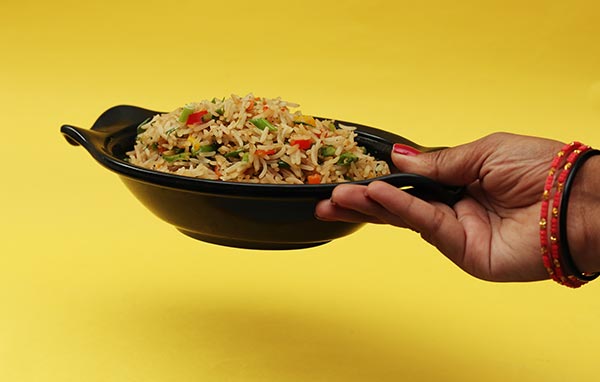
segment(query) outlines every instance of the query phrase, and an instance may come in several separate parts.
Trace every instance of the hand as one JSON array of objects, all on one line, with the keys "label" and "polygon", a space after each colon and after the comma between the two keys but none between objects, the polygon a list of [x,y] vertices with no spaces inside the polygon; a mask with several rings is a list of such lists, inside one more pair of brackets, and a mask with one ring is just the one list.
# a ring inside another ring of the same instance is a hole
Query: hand
[{"label": "hand", "polygon": [[500,133],[495,133],[471,143],[435,152],[416,155],[391,154],[394,164],[402,172],[420,174],[446,184],[467,186],[467,195],[452,207],[439,203],[424,201],[381,181],[376,181],[366,186],[343,184],[336,187],[330,200],[321,201],[317,206],[315,213],[320,219],[358,222],[385,223],[414,230],[465,271],[479,278],[492,281],[531,281],[549,278],[541,260],[538,223],[541,205],[541,196],[552,159],[564,144],[553,140]]}]

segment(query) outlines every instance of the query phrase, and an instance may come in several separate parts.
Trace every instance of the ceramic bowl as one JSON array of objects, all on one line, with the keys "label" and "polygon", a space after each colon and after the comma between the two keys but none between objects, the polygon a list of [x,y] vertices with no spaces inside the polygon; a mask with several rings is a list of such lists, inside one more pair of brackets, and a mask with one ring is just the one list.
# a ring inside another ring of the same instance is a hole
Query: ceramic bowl
[{"label": "ceramic bowl", "polygon": [[[314,215],[315,206],[321,200],[329,198],[336,184],[294,185],[256,184],[207,180],[176,175],[150,170],[133,165],[124,160],[127,151],[132,149],[136,139],[137,127],[141,122],[159,112],[133,106],[122,105],[113,107],[101,114],[90,130],[64,124],[60,130],[70,144],[83,146],[96,161],[119,176],[130,191],[154,214],[186,235],[202,241],[226,246],[253,249],[294,249],[316,246],[353,233],[361,227],[362,223],[328,222],[317,220]],[[451,205],[461,197],[463,188],[441,185],[421,175],[397,173],[375,178],[403,188],[417,197],[439,201]],[[396,134],[355,123],[335,120],[339,123],[356,127],[357,141],[378,159],[387,160],[393,172],[394,167],[390,160],[391,151],[394,143],[402,143],[424,151],[440,149],[424,147]],[[368,184],[371,180],[351,183]]]}]

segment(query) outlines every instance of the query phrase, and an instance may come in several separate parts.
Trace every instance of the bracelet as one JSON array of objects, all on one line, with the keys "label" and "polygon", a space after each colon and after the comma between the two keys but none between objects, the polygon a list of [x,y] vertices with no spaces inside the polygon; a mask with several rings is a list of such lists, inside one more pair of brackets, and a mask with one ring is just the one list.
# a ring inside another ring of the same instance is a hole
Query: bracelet
[{"label": "bracelet", "polygon": [[[539,225],[540,225],[540,235],[541,251],[543,263],[550,277],[556,282],[563,285],[571,287],[576,287],[580,286],[578,282],[571,280],[565,276],[560,260],[558,244],[558,235],[552,231],[556,231],[556,220],[558,213],[556,207],[552,208],[552,217],[549,216],[551,195],[556,179],[556,175],[565,160],[565,157],[570,157],[570,154],[577,151],[582,145],[580,142],[573,142],[564,146],[557,154],[553,160],[544,187]],[[562,192],[562,188],[558,188],[557,193]],[[565,167],[570,168],[571,166],[564,165]]]},{"label": "bracelet", "polygon": [[[553,262],[561,265],[560,284],[574,288],[580,287],[585,283],[575,277],[565,264],[563,253],[561,251],[561,246],[566,236],[559,235],[559,212],[563,198],[564,186],[566,178],[572,173],[573,165],[576,162],[580,155],[590,149],[590,147],[582,144],[575,143],[575,149],[567,155],[566,163],[557,179],[556,190],[552,203],[551,215],[550,242],[550,246]],[[565,225],[567,221],[561,221],[561,226]]]},{"label": "bracelet", "polygon": [[[591,148],[579,142],[572,142],[561,149],[557,154],[552,162],[544,187],[540,217],[540,239],[543,264],[551,278],[558,283],[573,288],[577,288],[596,278],[600,273],[590,274],[580,272],[574,263],[569,250],[566,232],[566,217],[571,188],[575,175],[584,162],[592,156],[600,154],[599,150],[590,150]],[[551,199],[550,195],[554,189],[555,193]]]},{"label": "bracelet", "polygon": [[589,158],[600,154],[600,151],[595,149],[586,151],[580,155],[573,164],[570,172],[565,178],[562,199],[560,206],[559,215],[560,229],[559,233],[561,238],[560,245],[560,251],[564,259],[567,266],[569,267],[575,278],[582,282],[588,282],[593,280],[600,276],[600,272],[592,273],[587,273],[581,272],[575,263],[571,255],[568,242],[566,225],[568,209],[568,203],[573,183],[577,172]]}]

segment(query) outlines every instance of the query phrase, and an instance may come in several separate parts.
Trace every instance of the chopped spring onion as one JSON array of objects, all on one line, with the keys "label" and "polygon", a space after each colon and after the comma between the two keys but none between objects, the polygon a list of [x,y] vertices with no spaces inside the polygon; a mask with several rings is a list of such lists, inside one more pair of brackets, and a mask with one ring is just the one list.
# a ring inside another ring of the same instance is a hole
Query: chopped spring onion
[{"label": "chopped spring onion", "polygon": [[215,152],[217,149],[218,148],[216,144],[208,144],[210,145],[206,145],[200,146],[197,150],[193,150],[192,153],[193,156],[197,155],[198,153]]},{"label": "chopped spring onion", "polygon": [[188,104],[189,105],[184,106],[178,120],[179,120],[179,122],[185,123],[187,120],[190,114],[191,114],[195,111],[194,110],[193,106]]},{"label": "chopped spring onion", "polygon": [[353,154],[348,152],[345,152],[341,154],[339,159],[336,164],[344,166],[348,166],[349,165],[353,162],[357,162],[358,158],[357,156]]},{"label": "chopped spring onion", "polygon": [[224,157],[228,158],[233,157],[239,157],[239,153],[240,154],[244,152],[244,149],[237,149],[239,150],[234,150],[229,152],[225,154],[224,153]]},{"label": "chopped spring onion", "polygon": [[248,120],[261,130],[263,130],[268,127],[269,131],[273,132],[277,131],[277,128],[270,123],[270,122],[263,118],[257,118],[253,119]]},{"label": "chopped spring onion", "polygon": [[185,152],[182,153],[173,155],[163,155],[163,159],[168,162],[171,163],[177,161],[185,161],[189,160],[189,153]]},{"label": "chopped spring onion", "polygon": [[322,157],[327,157],[335,155],[335,151],[336,151],[335,147],[330,145],[325,145],[327,146],[322,146],[319,150],[319,155]]},{"label": "chopped spring onion", "polygon": [[146,128],[143,127],[153,118],[151,117],[149,117],[146,119],[138,125],[137,130],[137,135],[138,135],[146,131]]}]

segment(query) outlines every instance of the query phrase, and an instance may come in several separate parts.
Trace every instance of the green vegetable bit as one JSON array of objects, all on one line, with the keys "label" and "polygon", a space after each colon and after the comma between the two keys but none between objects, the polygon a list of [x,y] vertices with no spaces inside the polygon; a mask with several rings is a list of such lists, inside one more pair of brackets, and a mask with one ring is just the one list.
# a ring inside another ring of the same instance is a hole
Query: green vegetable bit
[{"label": "green vegetable bit", "polygon": [[249,152],[248,154],[247,152],[243,154],[242,157],[242,161],[245,162],[249,162]]},{"label": "green vegetable bit", "polygon": [[336,151],[335,147],[330,145],[328,145],[321,147],[319,150],[319,156],[323,157],[327,157],[335,155],[335,151]]},{"label": "green vegetable bit", "polygon": [[183,123],[187,122],[187,120],[190,114],[191,114],[195,111],[194,110],[193,106],[189,105],[185,105],[187,106],[184,106],[178,120]]},{"label": "green vegetable bit", "polygon": [[336,129],[336,127],[334,123],[330,123],[329,126],[328,125],[330,131],[334,132]]},{"label": "green vegetable bit", "polygon": [[178,127],[174,127],[170,129],[169,129],[164,133],[168,136],[176,130],[177,130]]},{"label": "green vegetable bit", "polygon": [[339,159],[336,164],[344,166],[348,166],[349,165],[353,162],[357,162],[358,158],[355,154],[347,152],[345,152],[340,155]]},{"label": "green vegetable bit", "polygon": [[248,120],[261,130],[263,130],[268,127],[269,131],[273,132],[277,131],[277,128],[270,123],[270,122],[263,118],[257,118],[253,119]]},{"label": "green vegetable bit", "polygon": [[290,164],[289,164],[286,162],[282,160],[279,160],[277,163],[279,168],[283,168],[287,169],[290,168]]},{"label": "green vegetable bit", "polygon": [[185,152],[182,153],[173,155],[163,155],[163,159],[168,162],[171,163],[177,161],[185,161],[189,160],[189,153]]},{"label": "green vegetable bit", "polygon": [[206,145],[200,146],[197,150],[193,150],[192,152],[192,155],[197,155],[198,153],[213,152],[217,150],[218,146],[215,144],[208,144],[210,145]]},{"label": "green vegetable bit", "polygon": [[233,157],[239,157],[239,153],[240,154],[244,152],[244,149],[237,149],[239,150],[234,150],[229,152],[225,154],[224,153],[224,157],[228,158]]},{"label": "green vegetable bit", "polygon": [[151,117],[149,117],[146,119],[138,125],[137,130],[137,135],[138,135],[146,131],[146,128],[143,127],[153,118]]}]

